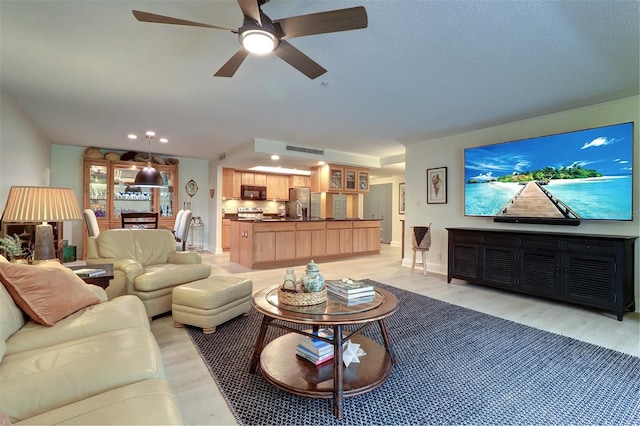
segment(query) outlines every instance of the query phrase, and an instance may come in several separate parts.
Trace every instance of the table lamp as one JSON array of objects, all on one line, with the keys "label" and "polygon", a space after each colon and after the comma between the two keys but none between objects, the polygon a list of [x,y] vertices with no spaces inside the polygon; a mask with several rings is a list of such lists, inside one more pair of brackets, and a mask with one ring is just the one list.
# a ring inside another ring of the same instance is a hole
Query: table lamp
[{"label": "table lamp", "polygon": [[71,188],[48,187],[23,187],[13,186],[10,190],[2,218],[2,222],[16,222],[20,223],[41,222],[36,228],[33,258],[34,263],[55,259],[55,251],[52,226],[46,222],[58,222],[83,219],[74,193]]}]

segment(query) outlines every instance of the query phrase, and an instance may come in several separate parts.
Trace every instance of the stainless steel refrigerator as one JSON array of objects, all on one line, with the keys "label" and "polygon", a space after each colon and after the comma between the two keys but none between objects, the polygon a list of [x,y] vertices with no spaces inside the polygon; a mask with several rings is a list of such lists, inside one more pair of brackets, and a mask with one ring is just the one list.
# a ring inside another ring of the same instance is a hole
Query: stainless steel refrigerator
[{"label": "stainless steel refrigerator", "polygon": [[306,187],[289,188],[289,200],[287,203],[287,216],[293,218],[308,218],[310,214],[311,201],[310,192],[310,188]]},{"label": "stainless steel refrigerator", "polygon": [[289,200],[287,203],[287,216],[292,218],[315,219],[320,218],[321,210],[321,193],[311,193],[309,187],[296,187],[289,189]]}]

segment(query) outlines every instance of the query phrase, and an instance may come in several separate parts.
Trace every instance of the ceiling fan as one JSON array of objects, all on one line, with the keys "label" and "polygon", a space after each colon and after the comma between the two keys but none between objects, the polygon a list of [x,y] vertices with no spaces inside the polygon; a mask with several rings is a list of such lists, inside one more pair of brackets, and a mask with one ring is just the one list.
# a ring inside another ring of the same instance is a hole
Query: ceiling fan
[{"label": "ceiling fan", "polygon": [[272,20],[262,11],[261,6],[270,0],[237,0],[244,17],[243,25],[238,30],[175,18],[136,10],[131,11],[138,21],[145,22],[192,26],[224,30],[237,33],[242,47],[213,75],[219,77],[232,77],[249,53],[265,54],[271,52],[313,80],[328,71],[290,44],[287,40],[296,37],[366,28],[368,23],[366,9],[362,6],[297,16],[282,19]]}]

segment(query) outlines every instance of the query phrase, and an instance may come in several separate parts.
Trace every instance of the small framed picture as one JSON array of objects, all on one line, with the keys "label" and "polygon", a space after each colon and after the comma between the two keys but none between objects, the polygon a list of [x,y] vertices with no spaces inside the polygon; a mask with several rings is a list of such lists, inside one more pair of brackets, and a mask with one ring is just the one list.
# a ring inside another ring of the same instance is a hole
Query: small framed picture
[{"label": "small framed picture", "polygon": [[440,168],[427,169],[427,204],[447,204],[447,167],[438,167]]},{"label": "small framed picture", "polygon": [[405,183],[399,183],[399,214],[405,214]]}]

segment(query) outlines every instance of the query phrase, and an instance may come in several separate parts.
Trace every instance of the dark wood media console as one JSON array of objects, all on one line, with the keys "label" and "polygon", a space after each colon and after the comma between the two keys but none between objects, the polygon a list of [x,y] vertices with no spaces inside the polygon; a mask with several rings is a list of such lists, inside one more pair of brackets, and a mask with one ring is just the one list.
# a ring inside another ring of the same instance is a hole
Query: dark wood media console
[{"label": "dark wood media console", "polygon": [[634,288],[634,242],[637,237],[629,236],[584,235],[564,233],[542,233],[526,231],[489,230],[466,228],[446,228],[448,232],[448,282],[455,278],[479,284],[615,312],[618,320],[622,321],[625,311],[635,311]]}]

